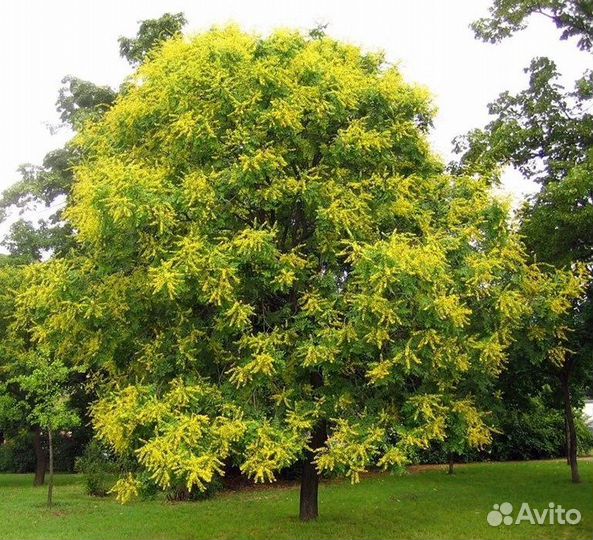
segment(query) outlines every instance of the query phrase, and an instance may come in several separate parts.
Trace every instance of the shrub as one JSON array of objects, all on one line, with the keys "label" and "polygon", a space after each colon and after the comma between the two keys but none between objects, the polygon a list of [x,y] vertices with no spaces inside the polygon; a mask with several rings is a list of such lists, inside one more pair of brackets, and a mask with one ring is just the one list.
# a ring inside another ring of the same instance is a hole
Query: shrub
[{"label": "shrub", "polygon": [[86,490],[89,495],[101,497],[107,496],[115,481],[115,476],[118,471],[118,465],[112,455],[102,444],[93,439],[86,447],[82,456],[76,460],[76,470],[85,475],[85,480]]},{"label": "shrub", "polygon": [[576,427],[578,447],[578,455],[589,455],[593,449],[593,432],[587,425],[581,414],[576,419]]},{"label": "shrub", "polygon": [[206,485],[206,489],[202,491],[194,487],[194,489],[190,492],[185,484],[181,484],[171,487],[166,493],[167,500],[172,501],[197,501],[210,499],[223,490],[223,484],[221,478],[218,476]]}]

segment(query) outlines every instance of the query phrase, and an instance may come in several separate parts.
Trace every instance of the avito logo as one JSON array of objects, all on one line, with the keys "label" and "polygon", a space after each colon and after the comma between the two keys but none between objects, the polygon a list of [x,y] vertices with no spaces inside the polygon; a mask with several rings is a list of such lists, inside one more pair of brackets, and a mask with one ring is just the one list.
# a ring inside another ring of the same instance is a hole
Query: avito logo
[{"label": "avito logo", "polygon": [[581,520],[581,514],[579,510],[575,509],[566,509],[552,502],[549,503],[547,508],[542,509],[532,508],[529,503],[523,502],[520,507],[515,517],[513,517],[513,505],[507,501],[500,504],[494,504],[492,509],[487,516],[487,522],[492,526],[509,525],[518,524],[526,522],[535,525],[552,525],[556,524],[565,525],[577,525]]}]

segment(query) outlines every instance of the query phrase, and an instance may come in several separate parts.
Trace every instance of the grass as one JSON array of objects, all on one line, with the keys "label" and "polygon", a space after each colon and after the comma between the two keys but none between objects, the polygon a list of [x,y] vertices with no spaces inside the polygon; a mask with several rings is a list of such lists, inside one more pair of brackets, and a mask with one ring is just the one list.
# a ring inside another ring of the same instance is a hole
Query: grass
[{"label": "grass", "polygon": [[[191,503],[168,503],[162,500],[142,501],[121,507],[112,498],[98,499],[85,495],[81,476],[58,474],[55,492],[56,505],[51,509],[44,507],[46,490],[32,487],[31,475],[0,475],[0,539],[32,539],[198,539],[205,538],[228,539],[440,539],[591,539],[593,535],[593,461],[581,462],[582,485],[571,485],[566,463],[538,462],[480,464],[458,467],[455,475],[447,476],[442,468],[413,473],[404,476],[372,475],[356,486],[342,481],[325,482],[320,488],[320,518],[316,522],[300,523],[296,517],[298,506],[298,488],[294,486],[248,490],[237,493],[226,493],[207,501]],[[579,525],[534,525],[523,523],[518,525],[490,527],[485,518],[494,503],[511,502],[517,510],[521,502],[528,502],[532,508],[544,509],[550,502],[581,510],[582,520]]]}]

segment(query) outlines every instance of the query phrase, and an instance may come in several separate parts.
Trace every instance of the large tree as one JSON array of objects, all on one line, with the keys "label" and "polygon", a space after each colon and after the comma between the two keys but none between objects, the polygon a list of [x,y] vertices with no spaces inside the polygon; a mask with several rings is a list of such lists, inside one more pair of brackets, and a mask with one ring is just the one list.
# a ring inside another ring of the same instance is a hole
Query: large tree
[{"label": "large tree", "polygon": [[[560,319],[567,307],[557,299],[578,297],[582,281],[560,271],[549,276],[525,264],[521,244],[510,228],[506,206],[491,196],[486,182],[471,176],[448,176],[426,142],[433,109],[426,91],[405,83],[396,67],[387,65],[380,54],[367,54],[317,33],[311,36],[285,31],[263,38],[231,28],[217,29],[191,39],[172,39],[138,69],[123,95],[100,121],[88,121],[75,142],[84,158],[75,171],[74,204],[66,213],[80,244],[77,256],[31,268],[30,284],[20,296],[17,319],[34,341],[65,358],[96,365],[110,380],[92,413],[97,434],[120,453],[133,455],[163,489],[180,484],[201,490],[231,462],[256,481],[273,481],[278,470],[302,462],[300,516],[305,520],[317,517],[318,474],[328,471],[342,472],[355,480],[369,466],[402,467],[412,449],[446,437],[448,419],[455,417],[473,446],[488,444],[491,434],[472,391],[475,377],[494,376],[504,367],[505,352],[522,320],[537,322],[540,310]],[[138,479],[128,476],[115,486],[123,502],[138,492]],[[538,293],[555,289],[554,299]]]},{"label": "large tree", "polygon": [[[527,247],[535,260],[548,263],[560,268],[582,263],[590,267],[593,262],[593,117],[590,111],[593,94],[593,75],[588,70],[569,91],[563,86],[558,68],[551,58],[534,58],[527,69],[529,83],[526,89],[516,94],[504,92],[488,107],[493,119],[484,129],[476,129],[457,141],[463,169],[471,171],[491,171],[505,165],[512,165],[527,178],[540,184],[540,191],[526,202],[520,212],[521,230]],[[541,16],[551,19],[560,30],[562,39],[576,38],[578,47],[587,52],[591,52],[593,31],[593,4],[589,1],[527,0],[495,0],[488,16],[472,24],[478,38],[488,41],[497,42],[526,27],[531,16]],[[579,482],[576,454],[576,432],[574,428],[573,409],[591,389],[591,373],[593,369],[593,289],[589,288],[586,301],[578,303],[573,313],[572,327],[576,330],[570,336],[571,354],[564,357],[562,362],[549,365],[548,369],[556,379],[566,417],[567,431],[567,451],[572,468],[572,481]],[[524,369],[525,360],[521,355],[529,354],[529,350],[519,349],[514,364],[520,372]],[[534,361],[540,365],[537,354]]]}]

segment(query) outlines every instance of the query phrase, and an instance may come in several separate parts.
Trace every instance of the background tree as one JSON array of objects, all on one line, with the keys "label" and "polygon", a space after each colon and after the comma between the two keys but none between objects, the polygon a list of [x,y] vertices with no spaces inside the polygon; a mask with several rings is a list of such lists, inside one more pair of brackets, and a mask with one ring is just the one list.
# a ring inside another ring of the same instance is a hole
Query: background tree
[{"label": "background tree", "polygon": [[[98,362],[111,381],[92,413],[98,434],[119,453],[134,456],[162,488],[183,482],[190,489],[202,489],[231,462],[256,481],[272,481],[277,471],[301,461],[301,519],[317,517],[318,474],[332,470],[356,479],[370,465],[400,467],[414,449],[445,438],[446,419],[453,411],[464,416],[469,444],[477,447],[490,442],[490,431],[466,381],[477,369],[494,377],[502,369],[513,332],[531,311],[529,283],[537,269],[526,266],[520,242],[509,227],[506,205],[491,197],[487,182],[470,176],[450,176],[430,150],[426,136],[433,110],[425,90],[406,84],[395,66],[386,66],[382,57],[325,37],[280,31],[265,39],[230,28],[211,31],[191,40],[170,39],[130,79],[125,93],[99,121],[88,121],[75,142],[83,158],[76,170],[74,202],[66,213],[81,245],[78,256],[33,268],[32,284],[19,297],[18,319],[38,346],[46,346],[59,357]],[[139,480],[130,475],[115,486],[122,502],[139,492]],[[565,293],[571,299],[580,295],[579,279]],[[551,286],[565,274],[551,275]]]},{"label": "background tree", "polygon": [[[0,330],[3,338],[0,344],[0,424],[6,438],[15,438],[24,433],[31,431],[36,463],[34,485],[44,485],[48,464],[52,473],[55,442],[64,434],[55,432],[67,427],[69,431],[78,426],[78,422],[70,419],[86,416],[85,411],[89,404],[82,386],[85,379],[78,368],[66,368],[62,363],[49,360],[46,354],[34,345],[30,333],[18,325],[15,315],[18,311],[18,296],[27,286],[31,265],[17,264],[14,256],[5,256],[4,263],[0,268]],[[63,410],[67,395],[70,409],[67,413]]]},{"label": "background tree", "polygon": [[35,466],[34,485],[44,485],[47,465],[47,453],[44,447],[40,426],[29,422],[30,404],[19,385],[14,382],[16,359],[19,355],[21,340],[8,339],[16,308],[16,297],[23,283],[24,269],[23,262],[28,261],[28,257],[20,258],[6,255],[1,258],[0,273],[0,330],[3,338],[0,344],[0,425],[5,438],[15,437],[24,432],[32,432],[33,450],[35,454]]},{"label": "background tree", "polygon": [[496,43],[518,31],[522,30],[527,27],[528,19],[533,15],[539,15],[550,19],[561,31],[561,40],[577,37],[579,49],[590,51],[593,45],[593,4],[588,0],[494,0],[489,10],[491,16],[475,21],[472,26],[477,36],[486,41]]},{"label": "background tree", "polygon": [[54,469],[54,436],[58,430],[70,430],[78,425],[80,420],[76,412],[70,405],[70,399],[73,391],[68,384],[72,377],[69,369],[59,360],[51,359],[44,354],[32,353],[21,360],[21,370],[25,369],[25,373],[17,376],[11,381],[18,384],[31,403],[29,414],[30,424],[39,426],[47,432],[49,456],[48,464],[49,468],[49,474],[47,504],[51,507],[53,503]]},{"label": "background tree", "polygon": [[[548,263],[560,268],[582,263],[590,266],[593,261],[593,176],[591,170],[593,119],[590,110],[593,88],[592,74],[588,70],[570,91],[561,84],[558,69],[550,58],[535,58],[526,70],[529,75],[529,87],[515,95],[505,92],[488,107],[494,118],[484,129],[478,129],[457,140],[457,149],[461,154],[462,169],[469,171],[492,171],[503,165],[512,165],[526,177],[539,183],[541,190],[526,202],[519,215],[526,245],[535,260]],[[478,20],[473,26],[477,36],[483,40],[496,42],[525,27],[531,14],[551,18],[562,32],[561,39],[577,38],[579,49],[590,52],[593,23],[592,3],[579,1],[500,1],[493,2],[490,17]],[[575,331],[571,333],[569,348],[574,352],[561,362],[561,366],[547,365],[556,381],[566,417],[568,454],[571,458],[573,481],[579,481],[576,460],[576,430],[571,427],[574,423],[573,407],[581,405],[583,397],[591,391],[591,374],[593,370],[593,289],[589,289],[586,301],[576,304],[570,325]],[[523,360],[514,355],[519,370]]]},{"label": "background tree", "polygon": [[[62,220],[62,213],[68,203],[73,181],[72,168],[79,158],[68,142],[64,147],[50,152],[45,157],[41,166],[24,165],[19,168],[21,178],[3,192],[0,202],[6,220],[12,218],[11,211],[18,210],[22,217],[12,224],[3,244],[14,255],[27,258],[30,262],[40,260],[44,254],[65,255],[73,246],[73,233],[69,225]],[[67,77],[62,80],[65,85],[60,91],[57,103],[57,109],[63,122],[71,129],[76,130],[85,118],[100,116],[115,100],[116,92],[107,87],[100,87],[73,77]]]},{"label": "background tree", "polygon": [[[62,218],[62,213],[68,204],[73,182],[72,170],[82,157],[68,142],[64,147],[47,153],[41,166],[27,164],[18,168],[21,178],[4,191],[0,199],[0,208],[3,212],[4,220],[12,218],[10,211],[18,210],[22,217],[11,225],[9,233],[3,243],[10,253],[33,261],[40,260],[44,254],[65,255],[73,246],[73,232],[68,224]],[[114,104],[119,92],[125,90],[125,84],[117,91],[107,86],[100,85],[69,75],[63,78],[56,105],[62,125],[52,129],[66,128],[76,133],[85,121],[99,118]],[[186,23],[183,13],[165,13],[160,18],[141,21],[136,36],[131,38],[120,37],[120,55],[135,67],[145,59],[152,48],[157,47],[165,40],[178,34]]]},{"label": "background tree", "polygon": [[[520,345],[520,352],[528,359],[534,369],[551,372],[560,391],[561,402],[564,406],[564,412],[567,443],[567,456],[571,469],[572,482],[580,483],[580,477],[577,460],[577,440],[573,402],[573,392],[578,387],[574,379],[575,369],[575,352],[566,346],[566,342],[572,345],[569,326],[575,321],[574,309],[571,305],[566,292],[575,286],[569,282],[556,281],[556,287],[549,287],[548,279],[544,278],[542,283],[537,275],[532,281],[533,292],[538,300],[537,310],[534,310],[525,331],[517,336],[517,341]],[[581,266],[581,271],[586,272],[585,266]]]},{"label": "background tree", "polygon": [[120,37],[118,41],[119,45],[120,56],[128,60],[130,64],[136,67],[146,60],[149,52],[155,49],[165,41],[180,34],[187,21],[183,13],[166,13],[157,19],[149,19],[141,21],[139,25],[139,29],[135,37],[131,38],[125,37]]}]

